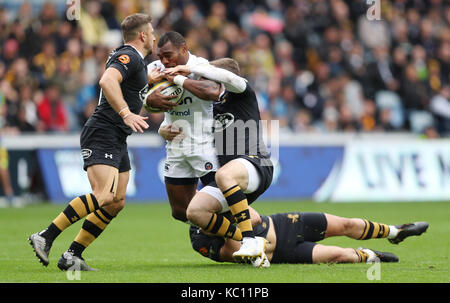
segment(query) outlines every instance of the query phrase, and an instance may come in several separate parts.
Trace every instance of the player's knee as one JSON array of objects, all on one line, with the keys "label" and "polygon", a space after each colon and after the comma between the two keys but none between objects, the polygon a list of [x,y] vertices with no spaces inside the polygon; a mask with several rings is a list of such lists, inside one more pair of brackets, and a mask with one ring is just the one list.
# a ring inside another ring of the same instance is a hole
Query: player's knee
[{"label": "player's knee", "polygon": [[187,213],[185,209],[172,208],[172,213],[171,213],[173,218],[180,221],[185,222],[188,220],[187,215]]},{"label": "player's knee", "polygon": [[203,208],[195,203],[191,203],[187,208],[186,213],[187,220],[192,221],[190,222],[197,223],[205,214],[205,212]]},{"label": "player's knee", "polygon": [[114,194],[111,192],[105,193],[101,193],[94,191],[93,193],[96,198],[98,202],[99,206],[105,206],[110,205],[114,203]]},{"label": "player's knee", "polygon": [[217,171],[215,175],[215,179],[216,183],[220,186],[223,184],[226,184],[233,180],[233,172],[232,170],[227,168],[228,167],[223,167]]},{"label": "player's knee", "polygon": [[185,205],[188,205],[189,201],[184,201],[180,196],[180,199],[172,199],[170,202],[171,210],[171,214],[174,219],[184,222],[187,220],[186,216],[187,206]]},{"label": "player's knee", "polygon": [[109,209],[111,213],[111,215],[116,215],[124,208],[125,204],[125,196],[121,196],[119,197],[114,197],[113,202],[109,207]]},{"label": "player's knee", "polygon": [[197,211],[196,207],[191,204],[187,207],[186,212],[187,221],[188,220],[192,222],[195,222],[197,217]]},{"label": "player's knee", "polygon": [[346,234],[353,230],[354,226],[355,228],[355,224],[354,220],[346,218],[343,218],[342,229],[342,234]]}]

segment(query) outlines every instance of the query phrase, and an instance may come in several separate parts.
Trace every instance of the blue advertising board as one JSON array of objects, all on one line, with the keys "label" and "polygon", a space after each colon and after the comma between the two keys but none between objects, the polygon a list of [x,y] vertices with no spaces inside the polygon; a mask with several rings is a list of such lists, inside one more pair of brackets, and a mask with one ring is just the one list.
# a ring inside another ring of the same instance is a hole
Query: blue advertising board
[{"label": "blue advertising board", "polygon": [[[270,188],[262,195],[261,199],[300,199],[311,198],[327,178],[335,162],[343,157],[344,148],[340,146],[325,146],[321,147],[311,146],[295,146],[293,147],[280,147],[279,158],[273,160],[275,165],[273,182]],[[45,184],[47,194],[50,200],[55,203],[65,203],[74,197],[91,191],[86,173],[82,169],[83,163],[79,149],[73,148],[69,149],[38,149],[37,154]],[[164,148],[142,147],[130,147],[129,151],[132,169],[130,173],[130,180],[127,191],[127,200],[143,202],[162,201],[167,199],[164,183],[163,172],[165,153]]]}]

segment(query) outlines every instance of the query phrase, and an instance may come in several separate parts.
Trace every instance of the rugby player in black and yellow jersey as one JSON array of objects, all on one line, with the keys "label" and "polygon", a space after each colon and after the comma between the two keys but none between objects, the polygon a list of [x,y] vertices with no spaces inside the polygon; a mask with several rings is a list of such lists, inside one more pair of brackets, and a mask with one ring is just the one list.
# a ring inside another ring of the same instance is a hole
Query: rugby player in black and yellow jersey
[{"label": "rugby player in black and yellow jersey", "polygon": [[99,82],[101,89],[98,107],[83,127],[80,139],[81,151],[88,177],[92,188],[92,192],[73,199],[69,204],[51,223],[47,228],[40,232],[31,235],[29,239],[37,257],[44,266],[49,265],[49,253],[53,242],[60,233],[77,221],[87,216],[78,235],[65,253],[59,259],[58,266],[61,270],[66,270],[75,265],[77,270],[93,270],[86,263],[82,257],[82,253],[103,231],[124,206],[125,202],[125,193],[129,179],[130,163],[126,140],[128,136],[134,132],[141,132],[148,127],[147,118],[139,115],[148,89],[148,82],[147,65],[144,58],[152,52],[155,40],[150,16],[145,14],[134,14],[125,18],[121,25],[124,44],[113,51],[106,62],[106,68]]},{"label": "rugby player in black and yellow jersey", "polygon": [[[258,214],[255,210],[249,207],[251,214],[255,235],[260,236],[268,240],[268,244],[265,252],[269,261],[273,264],[278,263],[302,263],[306,264],[317,263],[370,263],[375,261],[386,262],[399,262],[398,256],[389,252],[383,252],[361,247],[357,249],[326,245],[315,243],[326,238],[336,236],[345,236],[357,240],[365,240],[377,238],[387,238],[392,244],[398,244],[408,237],[420,235],[428,229],[428,222],[419,222],[397,225],[386,225],[359,218],[344,218],[325,213],[305,212],[296,212],[280,213],[267,216]],[[236,262],[232,256],[241,246],[240,242],[232,239],[216,236],[204,231],[198,227],[191,226],[189,231],[192,247],[203,256],[218,262]]]},{"label": "rugby player in black and yellow jersey", "polygon": [[[257,238],[267,238],[267,233],[272,246],[262,256],[255,258],[236,258],[244,245],[237,242],[242,239],[244,232],[249,230],[246,226],[242,226],[242,217],[254,219],[250,214],[242,216],[242,202],[251,203],[268,188],[272,179],[272,167],[260,136],[260,129],[255,128],[253,133],[241,125],[241,128],[231,127],[235,121],[259,121],[259,111],[254,93],[246,81],[237,76],[239,70],[238,63],[228,57],[210,62],[215,68],[208,66],[198,66],[188,69],[183,65],[166,72],[176,76],[172,80],[176,82],[178,77],[189,72],[197,73],[203,77],[223,83],[226,89],[214,106],[215,115],[219,122],[219,135],[215,141],[219,156],[219,161],[222,166],[216,174],[216,181],[223,194],[215,190],[216,184],[204,187],[192,200],[187,210],[188,219],[210,235],[216,244],[222,242],[224,237],[229,239],[233,249],[224,249],[230,254],[228,259],[240,262],[250,260],[254,266],[265,267],[270,266],[269,259],[279,262],[328,262],[340,254],[356,260],[355,255],[362,261],[373,259],[375,253],[382,260],[395,260],[395,256],[390,259],[389,254],[363,249],[358,250],[344,249],[319,245],[315,251],[315,257],[313,257],[314,242],[329,236],[346,235],[354,238],[366,239],[388,237],[392,243],[398,243],[407,236],[422,233],[429,225],[425,222],[421,222],[399,226],[389,226],[366,220],[341,218],[326,214],[306,214],[298,213],[275,215],[270,218],[265,217],[257,232],[252,229],[253,235]],[[237,187],[245,193],[236,200],[229,201],[227,193]],[[224,216],[220,214],[228,210],[225,200],[230,205],[229,209],[237,223],[237,227]],[[237,140],[226,142],[230,131],[241,134],[241,141]],[[191,227],[191,237],[204,235],[198,227]],[[207,94],[197,82],[189,81],[188,85],[196,86],[200,93]],[[227,190],[220,186],[225,183],[232,184],[233,180],[238,185]],[[233,204],[239,200],[241,212],[233,212]],[[276,238],[283,244],[279,246],[273,260]],[[243,141],[245,145],[242,153],[237,152]],[[265,233],[260,231],[264,223],[267,229]],[[269,232],[268,226],[272,226],[272,233]],[[206,253],[203,247],[200,252]]]}]

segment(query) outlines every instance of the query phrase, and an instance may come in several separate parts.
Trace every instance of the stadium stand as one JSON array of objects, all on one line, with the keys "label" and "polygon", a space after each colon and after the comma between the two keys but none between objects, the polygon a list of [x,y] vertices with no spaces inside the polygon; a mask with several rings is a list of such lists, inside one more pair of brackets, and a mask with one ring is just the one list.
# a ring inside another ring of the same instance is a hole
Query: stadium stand
[{"label": "stadium stand", "polygon": [[[77,132],[95,107],[99,94],[98,79],[110,50],[122,42],[119,32],[120,23],[126,15],[140,11],[152,13],[158,33],[174,29],[184,35],[192,52],[211,60],[229,55],[240,62],[243,74],[257,89],[262,119],[279,119],[281,131],[286,133],[359,131],[364,132],[389,132],[402,131],[424,134],[429,137],[444,136],[449,133],[450,81],[450,6],[445,0],[415,1],[392,0],[382,2],[380,20],[369,20],[366,15],[368,8],[366,1],[305,1],[301,0],[229,1],[72,1],[80,5],[79,20],[68,20],[66,1],[20,1],[4,0],[0,7],[0,97],[1,111],[0,126],[3,134],[19,134],[25,132]],[[155,131],[162,119],[161,114],[151,115],[151,132]]]}]

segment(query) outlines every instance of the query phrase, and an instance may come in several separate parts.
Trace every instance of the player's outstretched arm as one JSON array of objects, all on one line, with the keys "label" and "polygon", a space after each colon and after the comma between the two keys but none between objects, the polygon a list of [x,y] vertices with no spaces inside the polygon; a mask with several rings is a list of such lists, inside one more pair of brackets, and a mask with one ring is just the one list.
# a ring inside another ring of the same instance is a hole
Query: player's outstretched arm
[{"label": "player's outstretched arm", "polygon": [[166,69],[164,72],[167,75],[185,75],[191,73],[198,75],[206,79],[209,79],[216,82],[223,83],[228,91],[236,93],[241,93],[245,91],[246,87],[246,80],[243,78],[229,71],[222,68],[219,68],[209,64],[197,64],[199,65],[190,66],[184,65]]},{"label": "player's outstretched arm", "polygon": [[178,66],[172,69],[174,73],[170,72],[165,76],[168,81],[176,84],[186,89],[199,98],[205,100],[214,101],[218,101],[222,92],[223,92],[224,88],[220,83],[206,79],[196,80],[190,79],[184,76],[183,72],[179,73],[176,68],[183,67],[190,68],[186,66]]},{"label": "player's outstretched arm", "polygon": [[225,69],[217,67],[207,64],[200,64],[191,67],[190,71],[202,77],[218,82],[223,83],[225,86],[226,90],[235,93],[241,93],[245,91],[247,81],[243,78]]},{"label": "player's outstretched arm", "polygon": [[[183,84],[183,87],[201,99],[206,100],[214,101],[218,101],[220,97],[221,92],[223,91],[222,87],[219,83],[209,80],[198,80],[186,79]],[[179,83],[174,82],[177,84]]]},{"label": "player's outstretched arm", "polygon": [[123,96],[120,84],[122,81],[122,74],[116,68],[108,67],[102,76],[99,82],[102,91],[105,95],[106,99],[112,108],[121,116],[124,121],[124,123],[128,126],[135,132],[139,131],[139,132],[143,133],[143,129],[147,129],[149,126],[145,121],[149,117],[143,117],[135,114],[131,112]]}]

